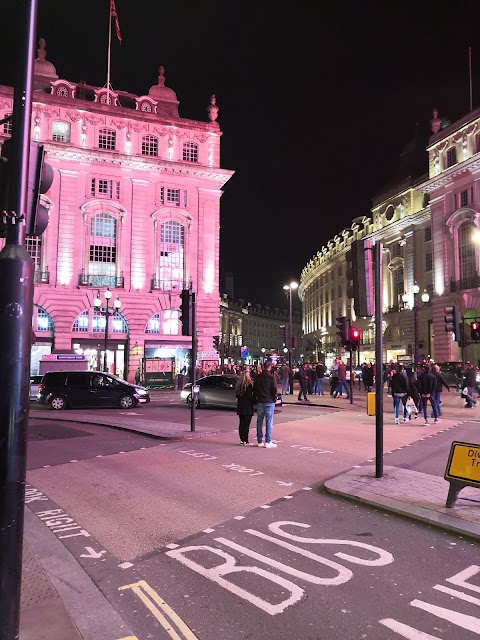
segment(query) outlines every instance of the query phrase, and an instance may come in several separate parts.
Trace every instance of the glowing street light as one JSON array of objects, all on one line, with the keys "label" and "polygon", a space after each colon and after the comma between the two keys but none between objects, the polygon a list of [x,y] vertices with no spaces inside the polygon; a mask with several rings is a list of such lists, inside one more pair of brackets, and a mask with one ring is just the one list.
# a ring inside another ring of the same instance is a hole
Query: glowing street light
[{"label": "glowing street light", "polygon": [[284,285],[283,289],[288,292],[289,298],[289,339],[288,344],[289,360],[290,378],[289,382],[290,390],[290,394],[293,394],[293,322],[292,299],[292,291],[297,289],[299,285],[296,281],[292,281],[289,285]]},{"label": "glowing street light", "polygon": [[112,296],[112,293],[108,287],[104,294],[106,302],[105,308],[101,309],[102,303],[99,290],[97,290],[97,295],[94,301],[94,307],[105,314],[104,350],[104,361],[103,370],[108,373],[107,358],[108,336],[109,319],[110,315],[114,315],[122,305],[118,295],[114,302],[113,306],[109,306],[109,302]]}]

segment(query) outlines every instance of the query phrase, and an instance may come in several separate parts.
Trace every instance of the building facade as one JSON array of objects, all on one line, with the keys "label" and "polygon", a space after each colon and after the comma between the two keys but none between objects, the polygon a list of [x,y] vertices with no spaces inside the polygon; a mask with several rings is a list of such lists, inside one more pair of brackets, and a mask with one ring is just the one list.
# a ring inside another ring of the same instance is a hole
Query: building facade
[{"label": "building facade", "polygon": [[[230,361],[234,363],[253,363],[261,362],[267,357],[283,359],[288,360],[288,350],[286,346],[288,340],[289,310],[249,303],[241,299],[235,300],[227,294],[223,294],[220,303],[220,350],[224,363]],[[304,357],[304,345],[302,341],[301,316],[299,312],[293,310],[293,334],[297,343],[293,353],[293,361],[296,362]]]},{"label": "building facade", "polygon": [[[220,206],[221,189],[233,172],[220,168],[220,130],[215,95],[208,107],[208,121],[201,122],[179,117],[177,95],[165,85],[164,67],[160,67],[158,80],[144,96],[60,80],[53,65],[46,60],[45,44],[42,39],[35,64],[32,139],[45,145],[47,162],[54,168],[54,183],[42,201],[49,210],[49,224],[42,237],[26,239],[35,267],[34,315],[33,326],[37,339],[32,351],[32,373],[36,372],[40,357],[55,350],[70,350],[87,355],[91,368],[102,368],[106,341],[108,370],[130,380],[144,357],[171,361],[175,373],[189,364],[191,337],[181,335],[179,315],[181,289],[190,287],[197,295],[198,351],[212,351],[213,335],[218,334],[219,287],[218,282]],[[0,118],[13,111],[13,88],[0,85]],[[10,122],[0,128],[0,143],[12,134]],[[104,293],[111,291],[109,316]]]}]

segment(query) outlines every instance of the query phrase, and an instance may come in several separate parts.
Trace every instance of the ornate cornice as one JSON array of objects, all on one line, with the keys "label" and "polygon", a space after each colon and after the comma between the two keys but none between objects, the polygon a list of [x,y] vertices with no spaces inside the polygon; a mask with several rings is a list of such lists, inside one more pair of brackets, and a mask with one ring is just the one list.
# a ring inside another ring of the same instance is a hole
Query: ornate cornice
[{"label": "ornate cornice", "polygon": [[468,160],[462,162],[434,177],[422,184],[416,185],[418,190],[424,193],[431,193],[439,189],[452,185],[454,178],[459,176],[463,173],[469,172],[474,173],[480,171],[480,154],[475,154],[477,155]]}]

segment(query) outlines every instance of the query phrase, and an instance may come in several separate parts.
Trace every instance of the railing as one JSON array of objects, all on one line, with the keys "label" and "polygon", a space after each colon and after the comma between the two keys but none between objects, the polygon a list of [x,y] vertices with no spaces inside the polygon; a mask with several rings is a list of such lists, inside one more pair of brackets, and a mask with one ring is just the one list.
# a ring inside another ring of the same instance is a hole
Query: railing
[{"label": "railing", "polygon": [[151,283],[151,290],[170,291],[180,291],[183,289],[188,287],[184,281],[164,279],[152,278]]},{"label": "railing", "polygon": [[96,275],[92,275],[83,273],[79,275],[79,280],[78,282],[79,286],[104,287],[112,288],[124,288],[124,276],[116,277],[118,276]]},{"label": "railing", "polygon": [[450,280],[450,292],[454,292],[463,290],[476,288],[480,287],[480,277],[477,273],[473,275],[468,277],[462,278],[458,281]]},{"label": "railing", "polygon": [[35,271],[34,274],[34,283],[37,284],[41,283],[48,284],[49,284],[49,278],[50,274],[48,270],[46,271]]},{"label": "railing", "polygon": [[385,314],[390,313],[395,313],[403,311],[409,308],[404,304],[406,303],[398,303],[400,304],[393,305],[386,308],[384,312]]}]

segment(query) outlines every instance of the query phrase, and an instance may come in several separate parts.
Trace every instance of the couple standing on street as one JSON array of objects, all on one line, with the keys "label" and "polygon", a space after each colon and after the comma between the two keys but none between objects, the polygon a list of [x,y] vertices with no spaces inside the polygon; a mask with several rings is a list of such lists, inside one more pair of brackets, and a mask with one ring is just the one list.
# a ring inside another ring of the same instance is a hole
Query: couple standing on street
[{"label": "couple standing on street", "polygon": [[[267,362],[263,367],[262,372],[256,375],[253,382],[248,369],[242,372],[235,388],[237,400],[237,413],[239,417],[239,436],[241,445],[248,445],[249,431],[255,404],[257,408],[257,447],[274,448],[278,446],[271,441],[274,410],[277,397],[277,385],[274,377],[271,373],[272,362]],[[263,440],[263,422],[264,418],[266,427],[265,442]]]}]

